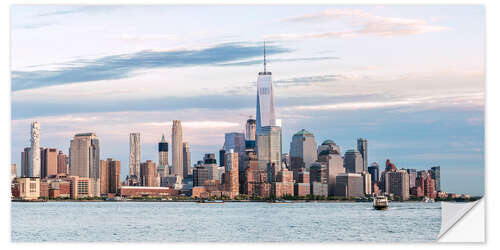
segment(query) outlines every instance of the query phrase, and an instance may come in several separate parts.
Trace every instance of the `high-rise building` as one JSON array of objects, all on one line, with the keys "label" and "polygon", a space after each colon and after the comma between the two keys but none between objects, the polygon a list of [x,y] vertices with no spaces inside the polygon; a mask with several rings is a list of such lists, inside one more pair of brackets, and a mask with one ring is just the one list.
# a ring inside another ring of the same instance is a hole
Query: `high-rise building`
[{"label": "high-rise building", "polygon": [[179,120],[175,120],[173,121],[172,132],[172,171],[171,175],[175,176],[176,175],[183,177],[183,156],[182,133],[182,128],[181,121]]},{"label": "high-rise building", "polygon": [[380,181],[379,180],[379,167],[378,163],[375,162],[371,163],[368,169],[369,174],[370,172],[371,178],[372,183]]},{"label": "high-rise building", "polygon": [[31,166],[31,149],[30,147],[26,147],[22,153],[21,151],[21,177],[31,177],[33,174]]},{"label": "high-rise building", "polygon": [[337,186],[336,183],[338,175],[346,173],[344,166],[344,160],[340,154],[338,149],[335,144],[329,144],[333,147],[326,147],[319,153],[318,158],[318,162],[326,163],[327,170],[328,176],[328,196],[338,196],[336,190]]},{"label": "high-rise building", "polygon": [[100,160],[100,170],[99,168],[100,174],[100,190],[101,196],[105,196],[108,194],[109,180],[110,179],[109,174],[108,161],[106,160]]},{"label": "high-rise building", "polygon": [[344,157],[344,165],[347,173],[360,173],[365,171],[363,168],[363,158],[361,154],[358,150],[352,149],[346,151]]},{"label": "high-rise building", "polygon": [[130,133],[129,138],[129,149],[130,147],[129,156],[129,172],[130,176],[134,176],[139,177],[140,175],[140,166],[141,148],[140,133]]},{"label": "high-rise building", "polygon": [[268,172],[268,179],[270,180],[271,176],[270,171],[273,164],[279,168],[281,165],[282,148],[282,144],[281,127],[275,126],[263,126],[257,133],[257,153],[259,170]]},{"label": "high-rise building", "polygon": [[364,197],[363,183],[363,179],[361,174],[357,173],[345,173],[339,174],[336,178],[336,189],[335,187],[336,194],[334,195],[338,196],[350,198],[351,197]]},{"label": "high-rise building", "polygon": [[46,178],[53,175],[57,175],[58,172],[57,169],[58,152],[56,148],[45,148],[41,149],[41,178]]},{"label": "high-rise building", "polygon": [[394,171],[389,171],[385,172],[385,190],[388,194],[392,194],[398,197],[403,200],[408,200],[409,198],[409,178],[408,173],[404,170],[396,170]]},{"label": "high-rise building", "polygon": [[157,186],[156,169],[156,165],[153,161],[149,160],[145,162],[141,163],[140,167],[141,169],[140,174],[141,172],[141,186],[145,186],[156,187],[160,185],[158,184]]},{"label": "high-rise building", "polygon": [[239,169],[238,163],[239,165],[239,157],[237,152],[234,152],[234,150],[230,149],[228,153],[226,153],[225,174],[225,179],[226,191],[228,191],[230,195],[230,198],[233,198],[239,194],[239,179],[238,175]]},{"label": "high-rise building", "polygon": [[186,142],[184,142],[183,145],[183,178],[187,178],[188,175],[190,171],[191,165],[191,154],[189,144]]},{"label": "high-rise building", "polygon": [[159,167],[168,171],[168,143],[165,138],[165,136],[166,135],[162,134],[162,138],[160,142],[158,143],[159,161]]},{"label": "high-rise building", "polygon": [[29,177],[41,177],[41,163],[40,156],[41,158],[40,145],[40,125],[38,121],[35,121],[31,123],[31,157],[30,166],[32,170],[32,176]]},{"label": "high-rise building", "polygon": [[246,129],[245,140],[250,141],[255,141],[256,139],[256,120],[251,118],[247,120],[246,125]]},{"label": "high-rise building", "polygon": [[119,160],[115,160],[112,158],[108,158],[107,161],[109,174],[108,187],[108,193],[117,194],[119,191],[121,184],[120,180],[121,168],[121,163]]},{"label": "high-rise building", "polygon": [[[264,45],[264,72],[259,72],[257,82],[257,97],[256,120],[256,136],[258,137],[260,131],[263,127],[270,126],[276,126],[276,119],[274,103],[274,98],[272,82],[272,73],[267,71],[266,65],[265,42]],[[259,141],[257,137],[255,140]]]},{"label": "high-rise building", "polygon": [[407,172],[409,176],[409,187],[412,188],[416,186],[416,181],[417,173],[416,169],[406,169]]},{"label": "high-rise building", "polygon": [[300,169],[305,168],[308,170],[311,164],[317,160],[317,144],[313,134],[304,129],[302,129],[293,135],[292,140],[290,144],[290,152],[291,170],[297,173]]},{"label": "high-rise building", "polygon": [[435,190],[436,192],[440,192],[441,191],[440,180],[440,166],[435,166],[431,168],[431,175],[432,179],[434,179],[435,186]]},{"label": "high-rise building", "polygon": [[68,174],[68,156],[63,153],[64,152],[60,150],[58,153],[57,158],[57,174]]},{"label": "high-rise building", "polygon": [[367,144],[367,140],[364,138],[359,138],[357,141],[357,148],[360,153],[361,153],[363,160],[363,169],[361,172],[367,171],[368,163],[367,165],[368,159]]},{"label": "high-rise building", "polygon": [[220,149],[219,152],[219,166],[222,166],[220,167],[224,166],[226,160],[225,159],[225,151],[226,153],[225,149]]},{"label": "high-rise building", "polygon": [[363,172],[361,174],[363,181],[363,190],[365,195],[371,195],[372,193],[372,184],[371,179],[372,181],[371,174],[367,171]]},{"label": "high-rise building", "polygon": [[91,195],[96,196],[100,196],[100,187],[99,183],[100,173],[99,169],[100,161],[100,151],[99,140],[95,133],[79,133],[81,134],[76,134],[70,143],[70,176],[75,176],[89,178]]},{"label": "high-rise building", "polygon": [[242,133],[232,132],[230,133],[226,133],[225,136],[224,151],[225,149],[226,155],[232,148],[239,156],[240,169],[242,172],[243,168],[243,163],[245,152],[246,147],[245,144],[245,135]]}]

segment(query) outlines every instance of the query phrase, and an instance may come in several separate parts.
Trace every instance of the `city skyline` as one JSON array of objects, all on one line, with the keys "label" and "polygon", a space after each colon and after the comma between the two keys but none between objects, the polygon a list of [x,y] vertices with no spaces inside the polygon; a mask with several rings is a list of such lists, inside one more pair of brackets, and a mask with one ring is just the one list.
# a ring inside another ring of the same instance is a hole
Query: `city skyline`
[{"label": "city skyline", "polygon": [[[301,36],[280,34],[272,29],[277,27],[271,22],[269,32],[276,32],[267,46],[268,58],[276,86],[277,118],[283,119],[283,152],[287,152],[293,134],[303,128],[315,134],[318,143],[332,138],[343,150],[356,149],[355,138],[367,138],[370,143],[369,162],[377,161],[381,165],[389,157],[401,168],[426,169],[436,165],[441,165],[443,191],[484,194],[484,99],[483,44],[471,38],[466,39],[473,44],[481,44],[455,56],[461,58],[453,72],[429,71],[434,65],[403,64],[412,71],[405,75],[404,70],[384,59],[382,70],[373,68],[359,69],[370,65],[356,65],[360,55],[349,57],[355,48],[363,50],[360,40],[369,39],[374,48],[390,48],[396,52],[415,45],[409,39],[424,40],[441,46],[433,34],[450,39],[470,31],[471,26],[458,27],[451,21],[435,21],[404,8],[387,7],[380,9],[361,7],[344,8],[330,7],[285,8],[277,26],[291,24],[301,26],[296,32],[310,31]],[[19,152],[28,145],[25,140],[29,122],[36,120],[41,122],[40,145],[46,147],[56,147],[67,153],[68,139],[74,133],[92,131],[101,137],[102,158],[115,157],[126,167],[128,155],[121,144],[131,131],[141,132],[143,159],[158,160],[156,148],[162,133],[168,134],[171,120],[177,119],[182,121],[184,141],[191,145],[191,162],[196,162],[205,153],[217,153],[224,141],[224,133],[244,131],[247,115],[254,115],[255,96],[255,73],[262,70],[261,41],[267,34],[252,30],[259,39],[247,40],[243,37],[236,38],[239,42],[215,39],[209,47],[183,48],[179,51],[189,51],[193,58],[185,55],[170,65],[154,65],[133,70],[146,71],[150,73],[103,77],[99,79],[85,78],[84,71],[91,70],[91,62],[107,65],[129,63],[116,58],[101,57],[79,61],[76,71],[53,64],[39,67],[56,68],[54,75],[44,79],[41,69],[27,70],[28,65],[44,64],[40,58],[25,62],[20,61],[22,44],[13,46],[12,129],[12,163],[20,164]],[[346,13],[359,16],[357,26],[372,22],[390,23],[407,29],[387,37],[372,30],[339,34],[311,33],[323,29],[315,20],[325,20],[333,26],[340,25],[337,20],[345,18]],[[43,101],[56,95],[55,102],[65,103],[67,97],[56,96],[59,90],[67,91],[78,103],[94,98],[100,106],[84,106],[83,111],[73,107],[51,107]],[[165,36],[149,36],[137,33],[138,37],[122,36],[125,41],[138,40],[141,45],[156,50],[153,40],[170,40]],[[168,85],[173,91],[167,96],[159,95],[166,87],[153,78],[163,74],[174,77]],[[13,10],[13,41],[26,35],[16,18],[17,5]],[[212,51],[221,55],[209,62],[199,63],[189,61]],[[86,10],[76,9],[73,14],[85,21],[89,12],[99,17],[100,11],[91,8]],[[222,71],[239,77],[211,87]],[[464,8],[447,8],[448,18],[461,19]],[[157,13],[150,9],[125,8],[125,10],[108,10],[115,14],[125,12]],[[314,48],[330,49],[329,41],[341,46],[351,45],[335,51],[321,53]],[[188,75],[198,71],[198,67],[210,69],[200,80]],[[66,72],[85,81],[64,82]],[[381,44],[388,41],[406,44],[399,47],[385,47]],[[30,103],[39,103],[36,113],[28,114]],[[175,52],[175,42],[170,42],[163,52],[168,59],[168,47]],[[123,98],[130,98],[128,91],[135,93],[129,105],[123,105]],[[63,63],[72,61],[56,55],[44,63],[56,59]],[[189,83],[187,88],[178,82],[177,73]],[[409,52],[408,57],[426,62],[425,58]],[[64,18],[48,11],[41,11],[40,15]],[[47,82],[52,86],[32,86],[33,82]],[[471,179],[473,184],[465,189],[461,183]],[[134,86],[133,81],[147,81],[145,86]],[[478,41],[483,39],[482,25],[472,27],[480,28]],[[453,46],[439,55],[456,52]],[[107,101],[100,100],[100,95],[111,96]],[[415,19],[403,18],[405,11]],[[98,53],[86,53],[83,48],[79,56]],[[482,15],[482,8],[471,8]],[[145,89],[155,90],[155,94],[147,93]],[[240,56],[226,58],[228,53]],[[122,92],[112,86],[123,86]],[[336,66],[335,70],[326,69],[331,65]],[[96,85],[105,86],[97,92]],[[20,16],[33,10],[23,10]],[[398,55],[390,55],[397,62]],[[219,8],[208,8],[213,12]]]}]

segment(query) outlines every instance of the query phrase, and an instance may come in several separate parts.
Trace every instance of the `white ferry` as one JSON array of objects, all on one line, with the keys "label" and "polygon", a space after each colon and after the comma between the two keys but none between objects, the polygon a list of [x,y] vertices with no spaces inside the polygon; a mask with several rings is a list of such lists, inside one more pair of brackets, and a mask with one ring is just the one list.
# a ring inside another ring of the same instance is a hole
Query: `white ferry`
[{"label": "white ferry", "polygon": [[385,196],[375,196],[373,200],[373,205],[375,209],[379,210],[383,210],[388,208],[389,202],[387,197]]}]

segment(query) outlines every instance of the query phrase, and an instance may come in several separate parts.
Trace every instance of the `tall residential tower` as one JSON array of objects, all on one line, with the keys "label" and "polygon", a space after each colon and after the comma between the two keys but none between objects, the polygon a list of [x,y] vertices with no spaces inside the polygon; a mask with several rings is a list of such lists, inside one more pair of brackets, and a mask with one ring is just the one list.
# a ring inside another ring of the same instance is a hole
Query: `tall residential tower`
[{"label": "tall residential tower", "polygon": [[141,153],[140,144],[140,133],[130,133],[129,142],[130,149],[129,158],[129,170],[130,176],[133,176],[140,177],[140,157]]},{"label": "tall residential tower", "polygon": [[182,134],[182,130],[181,121],[179,120],[175,120],[173,121],[172,130],[172,171],[171,175],[175,176],[176,175],[183,177],[183,149]]},{"label": "tall residential tower", "polygon": [[40,149],[40,125],[38,121],[35,121],[31,123],[31,154],[30,165],[32,172],[32,176],[30,177],[41,177],[41,162],[40,158],[41,154]]}]

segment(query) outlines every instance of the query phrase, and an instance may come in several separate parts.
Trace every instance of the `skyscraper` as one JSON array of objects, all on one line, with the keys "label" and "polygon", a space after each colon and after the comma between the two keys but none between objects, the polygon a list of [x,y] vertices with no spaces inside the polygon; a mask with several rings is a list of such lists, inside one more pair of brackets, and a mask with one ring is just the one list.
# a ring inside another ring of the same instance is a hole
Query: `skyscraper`
[{"label": "skyscraper", "polygon": [[406,170],[409,175],[409,187],[412,188],[416,186],[416,181],[417,173],[416,169],[406,169]]},{"label": "skyscraper", "polygon": [[179,120],[175,120],[173,121],[172,132],[172,171],[171,175],[178,175],[182,177],[183,175],[183,155],[182,134],[182,130],[181,121]]},{"label": "skyscraper", "polygon": [[245,135],[242,133],[234,132],[230,132],[232,133],[225,133],[225,138],[224,149],[226,153],[227,154],[232,148],[239,156],[240,170],[243,171],[243,163],[245,152],[246,147],[245,146]]},{"label": "skyscraper", "polygon": [[265,70],[266,68],[265,41],[264,44],[264,72],[259,72],[257,82],[257,99],[256,122],[256,133],[258,134],[262,127],[269,126],[276,126],[276,120],[274,102],[274,98],[272,82],[272,73]]},{"label": "skyscraper", "polygon": [[99,183],[100,173],[99,169],[100,161],[100,151],[99,140],[95,133],[79,133],[81,134],[76,134],[70,143],[70,176],[88,177],[90,180],[90,188],[93,196],[100,196],[100,187]]},{"label": "skyscraper", "polygon": [[409,198],[409,180],[408,173],[404,170],[395,170],[391,171],[387,171],[385,174],[385,191],[390,194],[393,194],[403,200],[408,200]]},{"label": "skyscraper", "polygon": [[156,165],[153,161],[149,160],[147,160],[147,161],[140,164],[141,172],[140,170],[141,176],[141,184],[142,186],[146,186],[155,187],[160,185],[158,183],[157,185],[156,170]]},{"label": "skyscraper", "polygon": [[344,166],[346,170],[347,173],[359,173],[364,172],[363,167],[363,158],[360,152],[356,150],[351,149],[346,151],[344,157]]},{"label": "skyscraper", "polygon": [[232,199],[233,198],[239,194],[239,180],[238,176],[239,168],[238,163],[239,165],[239,160],[238,153],[231,149],[227,154],[226,152],[225,175],[225,179],[226,191],[228,191]]},{"label": "skyscraper", "polygon": [[273,175],[269,172],[271,169],[271,167],[274,163],[278,171],[281,166],[282,144],[281,127],[275,126],[263,126],[257,133],[257,152],[258,164],[259,170],[268,172],[267,176],[269,180]]},{"label": "skyscraper", "polygon": [[367,144],[367,140],[364,138],[359,138],[357,141],[357,148],[360,153],[361,153],[363,160],[363,168],[362,172],[367,171],[368,164],[367,166],[368,159]]},{"label": "skyscraper", "polygon": [[130,176],[134,176],[139,177],[140,175],[140,162],[141,148],[140,137],[140,133],[130,133],[129,140],[130,153],[129,154],[129,172]]},{"label": "skyscraper", "polygon": [[101,188],[100,193],[107,195],[108,193],[113,194],[117,194],[120,186],[120,176],[121,162],[112,158],[109,158],[105,160],[101,160],[100,178]]},{"label": "skyscraper", "polygon": [[188,176],[191,165],[191,154],[189,145],[187,142],[183,142],[183,178],[185,178]]},{"label": "skyscraper", "polygon": [[435,186],[435,190],[436,192],[440,192],[441,191],[440,182],[440,166],[435,166],[431,168],[431,175],[432,179],[434,179]]},{"label": "skyscraper", "polygon": [[58,171],[57,170],[57,161],[58,157],[57,153],[57,149],[53,148],[43,148],[41,151],[41,176],[42,178],[46,178],[52,175],[56,175]]},{"label": "skyscraper", "polygon": [[309,169],[310,165],[317,160],[317,144],[313,134],[306,130],[302,129],[293,135],[292,140],[290,144],[290,151],[291,171],[298,172],[302,168]]},{"label": "skyscraper", "polygon": [[327,167],[328,179],[328,196],[337,196],[339,191],[336,190],[337,186],[336,184],[337,176],[346,173],[346,169],[344,167],[344,160],[339,153],[340,149],[332,140],[328,140],[323,143],[323,146],[331,146],[329,147],[323,147],[323,150],[319,153],[318,158],[318,162],[322,162],[326,163]]},{"label": "skyscraper", "polygon": [[159,158],[157,171],[160,178],[164,178],[168,176],[169,175],[168,158],[168,142],[166,142],[164,133],[163,135],[162,133],[162,138],[160,142],[158,144],[158,148]]},{"label": "skyscraper", "polygon": [[60,174],[68,174],[68,170],[67,165],[68,167],[68,156],[63,153],[64,152],[60,150],[57,156],[57,173]]},{"label": "skyscraper", "polygon": [[40,156],[41,158],[40,147],[40,125],[38,121],[35,121],[31,123],[31,156],[30,165],[32,172],[32,176],[29,177],[41,177],[41,163]]},{"label": "skyscraper", "polygon": [[368,171],[371,175],[371,179],[372,183],[379,181],[379,167],[378,163],[374,162],[373,163],[372,162],[368,168]]},{"label": "skyscraper", "polygon": [[21,151],[21,177],[31,177],[33,174],[31,166],[31,149],[30,147],[26,147],[22,153]]},{"label": "skyscraper", "polygon": [[247,120],[246,125],[246,129],[245,140],[250,141],[255,141],[256,137],[256,120],[251,118]]}]

